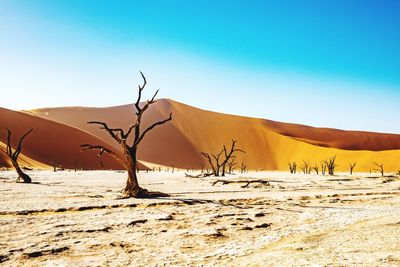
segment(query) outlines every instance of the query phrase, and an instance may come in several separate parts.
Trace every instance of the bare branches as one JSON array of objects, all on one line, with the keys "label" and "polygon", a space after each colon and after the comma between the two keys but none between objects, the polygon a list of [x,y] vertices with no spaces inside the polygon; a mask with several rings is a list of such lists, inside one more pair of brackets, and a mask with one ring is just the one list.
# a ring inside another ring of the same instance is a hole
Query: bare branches
[{"label": "bare branches", "polygon": [[312,169],[312,168],[309,161],[303,161],[302,166],[301,164],[300,168],[303,172],[305,174],[310,174]]},{"label": "bare branches", "polygon": [[23,140],[33,131],[33,128],[32,128],[26,132],[21,138],[18,145],[16,150],[14,152],[13,156],[16,160],[17,159],[21,151],[22,147]]},{"label": "bare branches", "polygon": [[383,175],[384,177],[384,168],[383,163],[381,164],[377,164],[379,163],[374,162],[374,166],[375,165],[379,168],[375,169],[373,169],[380,172],[382,177]]},{"label": "bare branches", "polygon": [[356,166],[356,162],[352,163],[349,163],[350,173],[351,176],[353,174],[353,170],[355,167]]},{"label": "bare branches", "polygon": [[82,151],[92,150],[96,150],[99,151],[98,157],[102,156],[105,153],[109,154],[112,157],[118,161],[124,166],[126,166],[123,160],[115,153],[111,150],[102,146],[99,145],[83,144],[80,146],[82,149]]},{"label": "bare branches", "polygon": [[148,132],[153,129],[157,126],[161,125],[171,120],[172,120],[172,112],[171,112],[168,118],[165,119],[154,123],[145,130],[135,142],[133,145],[133,147],[136,147],[141,141]]},{"label": "bare branches", "polygon": [[[113,129],[108,127],[108,126],[105,122],[95,121],[90,121],[86,123],[89,124],[96,124],[101,125],[100,129],[103,129],[107,131],[111,137],[119,143],[121,143],[125,135],[123,130],[119,128]],[[118,134],[119,132],[120,136],[119,138]],[[116,131],[117,133],[117,134],[115,133]]]},{"label": "bare branches", "polygon": [[291,174],[296,174],[297,168],[297,163],[295,162],[290,162],[288,163],[289,169]]},{"label": "bare branches", "polygon": [[328,170],[329,175],[334,175],[334,171],[336,166],[337,166],[335,162],[336,160],[336,155],[322,162],[326,165],[326,166]]},{"label": "bare branches", "polygon": [[7,133],[7,142],[6,153],[10,159],[18,175],[18,177],[17,182],[18,182],[22,179],[24,183],[31,183],[31,178],[21,170],[18,161],[19,154],[21,153],[23,141],[33,130],[34,129],[31,129],[24,134],[20,139],[18,143],[17,149],[15,149],[14,153],[12,152],[11,141],[11,130],[7,128],[6,127]]},{"label": "bare branches", "polygon": [[17,149],[14,150],[14,152],[12,152],[11,141],[11,133],[10,129],[6,128],[8,134],[7,137],[7,145],[6,152],[7,154],[12,160],[17,161],[18,157],[21,152],[24,139],[33,131],[33,128],[27,131],[20,139],[18,144]]}]

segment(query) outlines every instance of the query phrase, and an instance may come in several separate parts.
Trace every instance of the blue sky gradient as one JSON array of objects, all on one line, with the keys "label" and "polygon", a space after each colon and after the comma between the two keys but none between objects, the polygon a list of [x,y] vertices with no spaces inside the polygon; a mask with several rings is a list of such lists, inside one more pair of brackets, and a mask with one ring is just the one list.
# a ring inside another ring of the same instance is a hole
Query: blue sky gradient
[{"label": "blue sky gradient", "polygon": [[154,88],[161,88],[161,95],[203,108],[229,113],[321,126],[400,133],[398,102],[400,98],[400,16],[400,1],[238,1],[82,1],[2,0],[0,6],[0,91],[9,91],[10,98],[0,100],[0,106],[17,109],[47,106],[81,105],[92,106],[106,106],[134,102],[136,84],[140,82],[138,71],[143,70]]}]

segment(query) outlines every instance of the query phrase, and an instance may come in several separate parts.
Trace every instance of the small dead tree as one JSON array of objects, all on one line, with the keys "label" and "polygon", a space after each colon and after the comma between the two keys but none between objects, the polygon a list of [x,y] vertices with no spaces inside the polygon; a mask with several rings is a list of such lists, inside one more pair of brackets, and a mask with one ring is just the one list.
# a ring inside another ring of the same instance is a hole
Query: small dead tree
[{"label": "small dead tree", "polygon": [[31,129],[24,134],[20,139],[17,147],[18,148],[13,151],[11,144],[11,130],[7,128],[7,134],[8,132],[7,138],[7,142],[6,151],[2,150],[6,153],[10,160],[18,175],[17,183],[18,182],[22,181],[24,183],[31,183],[32,181],[30,177],[22,171],[21,167],[20,167],[18,162],[18,158],[22,150],[22,147],[24,139],[34,130],[32,129]]},{"label": "small dead tree", "polygon": [[228,169],[228,173],[231,174],[233,173],[234,168],[237,164],[238,163],[234,160],[236,160],[236,156],[232,156],[230,160],[229,159],[227,163]]},{"label": "small dead tree", "polygon": [[74,172],[76,172],[78,168],[78,166],[80,162],[79,160],[76,160],[72,163],[74,163]]},{"label": "small dead tree", "polygon": [[349,163],[350,175],[354,174],[353,173],[353,171],[356,165],[356,162],[352,163]]},{"label": "small dead tree", "polygon": [[381,164],[377,164],[379,163],[374,162],[374,166],[375,164],[378,168],[373,169],[380,172],[382,177],[384,176],[384,167],[383,163]]},{"label": "small dead tree", "polygon": [[225,145],[224,144],[223,148],[225,159],[222,163],[222,175],[220,176],[225,176],[226,168],[226,166],[229,160],[233,157],[233,153],[238,152],[247,153],[241,149],[237,148],[235,148],[235,146],[237,142],[237,140],[232,140],[231,147],[228,152]]},{"label": "small dead tree", "polygon": [[235,147],[237,142],[237,140],[232,140],[231,148],[228,150],[225,145],[223,145],[223,149],[217,154],[209,154],[201,151],[201,155],[206,158],[211,168],[214,175],[215,176],[225,176],[226,170],[226,166],[229,160],[233,157],[235,152],[239,152],[246,153],[243,150]]},{"label": "small dead tree", "polygon": [[247,168],[247,166],[244,161],[242,161],[240,167],[240,172],[242,173],[246,172]]},{"label": "small dead tree", "polygon": [[325,176],[327,167],[325,163],[323,161],[321,164],[321,174]]},{"label": "small dead tree", "polygon": [[310,174],[312,169],[309,161],[303,161],[303,163],[300,167],[300,168],[303,172],[305,174]]},{"label": "small dead tree", "polygon": [[336,155],[324,161],[324,163],[326,166],[328,170],[329,175],[334,175],[335,167],[337,166],[335,162],[336,160]]},{"label": "small dead tree", "polygon": [[[223,150],[222,150],[217,154],[211,154],[211,157],[208,153],[202,152],[201,151],[201,155],[205,157],[207,159],[210,166],[213,174],[218,177],[220,175],[220,171],[222,164],[222,162],[220,162],[220,158],[223,152]],[[216,162],[214,163],[213,164],[213,159]]]},{"label": "small dead tree", "polygon": [[319,173],[319,168],[320,168],[318,164],[316,164],[311,168],[316,172],[317,176]]},{"label": "small dead tree", "polygon": [[297,168],[297,163],[295,162],[290,162],[288,163],[289,169],[291,174],[296,174]]},{"label": "small dead tree", "polygon": [[[141,105],[142,92],[146,86],[147,80],[141,71],[140,73],[144,83],[138,87],[138,96],[135,104],[136,110],[136,122],[130,125],[127,132],[120,128],[110,128],[105,122],[97,121],[91,121],[87,124],[93,124],[100,125],[100,129],[105,130],[121,147],[123,151],[123,158],[120,158],[120,156],[106,147],[86,144],[80,146],[85,150],[99,150],[99,157],[105,153],[108,154],[118,161],[124,166],[128,173],[128,178],[123,193],[128,197],[137,197],[162,196],[166,196],[168,195],[158,192],[152,193],[145,189],[140,187],[137,178],[137,151],[141,142],[146,135],[148,133],[156,127],[164,124],[172,119],[172,113],[166,118],[152,124],[141,132],[142,119],[145,112],[152,104],[156,103],[155,98],[158,92],[158,89],[151,99],[146,101],[145,105]],[[129,144],[128,139],[133,132],[133,141]]]}]

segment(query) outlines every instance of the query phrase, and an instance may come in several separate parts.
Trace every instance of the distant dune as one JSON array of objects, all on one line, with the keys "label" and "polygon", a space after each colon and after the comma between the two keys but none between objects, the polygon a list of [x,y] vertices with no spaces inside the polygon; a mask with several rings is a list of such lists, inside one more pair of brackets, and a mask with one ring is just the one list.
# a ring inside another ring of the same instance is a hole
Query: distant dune
[{"label": "distant dune", "polygon": [[[21,160],[27,165],[34,167],[59,165],[65,168],[74,168],[74,161],[79,160],[79,167],[90,169],[121,169],[121,165],[109,156],[98,158],[94,151],[85,152],[81,152],[80,144],[89,143],[98,144],[108,146],[105,142],[94,136],[72,127],[52,121],[47,120],[31,115],[2,108],[0,108],[0,139],[3,147],[6,142],[7,133],[4,127],[8,127],[12,132],[12,145],[14,148],[17,146],[20,136],[32,127],[34,130],[25,140],[22,152]],[[4,164],[9,161],[4,159],[5,156],[3,152],[0,156],[0,161]],[[34,159],[35,163],[31,160]]]},{"label": "distant dune", "polygon": [[[274,122],[274,121],[223,114],[199,109],[169,99],[161,99],[152,106],[144,118],[144,126],[153,121],[167,117],[169,112],[173,112],[173,121],[166,124],[149,133],[144,140],[139,152],[139,159],[146,162],[182,168],[200,168],[204,161],[199,151],[218,152],[224,144],[229,145],[232,138],[238,140],[239,147],[243,148],[247,153],[238,155],[238,162],[244,161],[250,169],[277,170],[287,170],[287,162],[294,161],[300,163],[304,160],[308,160],[312,163],[319,163],[330,156],[337,155],[338,170],[347,171],[349,162],[357,161],[356,171],[369,171],[374,168],[373,162],[384,163],[386,169],[393,171],[400,169],[400,135],[354,131],[346,131],[323,128],[315,128],[302,125]],[[134,120],[134,105],[125,105],[103,108],[74,107],[38,109],[26,112],[34,115],[71,126],[96,136],[115,148],[119,148],[106,133],[95,126],[86,124],[89,120],[100,120],[108,123],[113,127],[121,127],[126,129]]]}]

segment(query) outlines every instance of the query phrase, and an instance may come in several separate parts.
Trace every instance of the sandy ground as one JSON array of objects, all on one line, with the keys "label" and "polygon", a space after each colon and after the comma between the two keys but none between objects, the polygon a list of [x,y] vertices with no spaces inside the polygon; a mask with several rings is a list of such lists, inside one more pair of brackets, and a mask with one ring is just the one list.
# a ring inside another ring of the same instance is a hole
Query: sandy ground
[{"label": "sandy ground", "polygon": [[334,177],[273,172],[256,172],[228,176],[226,180],[252,180],[260,178],[269,181],[269,184],[251,184],[245,189],[243,183],[211,185],[217,178],[185,178],[182,172],[172,174],[163,172],[140,173],[141,185],[147,188],[171,193],[173,197],[162,199],[118,199],[119,192],[123,187],[126,177],[125,173],[112,171],[78,172],[58,172],[38,171],[29,173],[36,184],[15,184],[15,173],[2,171],[0,175],[0,265],[5,266],[233,266],[400,266],[400,178],[367,177],[371,174],[339,175]]}]

